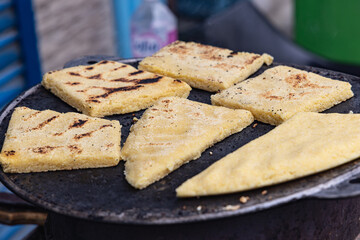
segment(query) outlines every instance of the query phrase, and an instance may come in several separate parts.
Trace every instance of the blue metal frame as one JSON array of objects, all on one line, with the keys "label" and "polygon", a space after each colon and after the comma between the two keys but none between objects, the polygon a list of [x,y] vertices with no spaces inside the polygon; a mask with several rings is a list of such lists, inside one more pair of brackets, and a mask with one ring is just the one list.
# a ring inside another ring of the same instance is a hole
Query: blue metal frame
[{"label": "blue metal frame", "polygon": [[24,62],[25,69],[26,89],[40,82],[42,76],[37,44],[37,40],[35,27],[34,16],[32,5],[32,1],[28,0],[13,0],[15,12],[17,17],[17,25],[19,32],[20,38],[19,38],[22,51],[22,58]]}]

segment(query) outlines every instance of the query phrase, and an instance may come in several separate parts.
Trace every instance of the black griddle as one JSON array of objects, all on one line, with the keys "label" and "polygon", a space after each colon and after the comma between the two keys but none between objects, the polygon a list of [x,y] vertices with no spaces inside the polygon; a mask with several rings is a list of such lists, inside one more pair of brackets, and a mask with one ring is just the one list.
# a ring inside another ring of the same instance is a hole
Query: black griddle
[{"label": "black griddle", "polygon": [[[196,222],[213,219],[219,219],[231,216],[238,216],[271,208],[300,199],[309,198],[342,198],[360,195],[360,189],[358,177],[360,177],[360,160],[356,160],[333,169],[314,175],[270,187],[232,194],[207,197],[184,199],[177,199],[175,195],[175,189],[187,179],[199,173],[216,161],[254,139],[270,131],[274,126],[255,121],[252,125],[240,132],[229,137],[203,152],[200,158],[181,167],[161,180],[142,190],[136,190],[127,183],[124,177],[124,164],[123,160],[117,167],[38,173],[16,174],[8,174],[0,170],[0,180],[11,190],[26,201],[57,214],[94,221],[121,224],[128,223],[146,225],[155,225]],[[10,117],[15,107],[24,106],[39,110],[51,109],[60,112],[77,111],[38,84],[23,93],[2,110],[0,117],[0,143],[2,147]],[[324,112],[350,113],[348,112],[360,113],[360,78],[342,73],[311,67],[289,65],[335,79],[350,82],[355,96],[348,100]],[[121,60],[115,57],[95,56],[97,57],[85,57],[69,62],[65,67],[93,64],[101,60],[115,60],[137,66],[139,59]],[[144,110],[133,113],[105,117],[111,120],[119,120],[122,125],[122,145],[126,139],[134,116],[140,118]],[[210,93],[196,89],[192,89],[189,99],[210,104]],[[243,204],[238,201],[241,196],[249,196],[249,201]],[[255,75],[259,74],[270,67],[263,66]],[[263,190],[267,191],[266,195],[261,194]],[[271,67],[281,64],[274,63]]]}]

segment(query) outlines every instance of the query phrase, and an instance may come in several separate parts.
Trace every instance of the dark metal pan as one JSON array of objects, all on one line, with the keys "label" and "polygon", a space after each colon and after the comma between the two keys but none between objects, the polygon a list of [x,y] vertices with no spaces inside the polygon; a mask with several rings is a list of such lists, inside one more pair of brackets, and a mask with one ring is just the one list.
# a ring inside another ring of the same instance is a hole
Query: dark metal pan
[{"label": "dark metal pan", "polygon": [[[339,198],[355,196],[360,194],[359,181],[355,179],[360,177],[360,160],[356,160],[333,169],[314,175],[270,187],[244,192],[219,196],[185,199],[177,199],[175,195],[175,188],[189,178],[200,172],[214,162],[252,140],[270,131],[274,127],[258,122],[256,127],[250,126],[239,133],[229,137],[205,151],[200,158],[181,167],[163,179],[142,190],[136,190],[127,183],[124,177],[124,163],[120,162],[119,166],[108,168],[49,172],[45,173],[7,174],[0,170],[0,180],[11,190],[25,200],[52,212],[73,217],[104,222],[142,224],[168,224],[194,222],[240,215],[274,207],[300,199],[309,198]],[[22,94],[3,109],[0,115],[0,145],[3,143],[9,120],[14,108],[18,106],[25,106],[39,110],[50,109],[61,112],[77,111],[40,86],[42,85],[37,85]],[[330,112],[347,113],[352,110],[355,114],[360,112],[360,78],[345,74],[312,67],[295,66],[295,67],[320,74],[324,76],[349,82],[355,94],[353,98],[326,111]],[[122,125],[122,145],[129,132],[133,117],[131,113],[122,115],[116,115],[105,118],[119,120]],[[68,63],[65,67],[92,64],[105,59],[119,60],[117,57],[85,57]],[[210,93],[201,90],[193,89],[188,99],[206,103],[210,103]],[[251,199],[246,203],[242,205],[238,199],[242,196],[247,196]],[[138,59],[120,61],[137,66]],[[135,117],[140,118],[144,111],[135,112]],[[268,68],[264,66],[257,74]],[[267,194],[263,195],[262,190],[267,190]]]}]

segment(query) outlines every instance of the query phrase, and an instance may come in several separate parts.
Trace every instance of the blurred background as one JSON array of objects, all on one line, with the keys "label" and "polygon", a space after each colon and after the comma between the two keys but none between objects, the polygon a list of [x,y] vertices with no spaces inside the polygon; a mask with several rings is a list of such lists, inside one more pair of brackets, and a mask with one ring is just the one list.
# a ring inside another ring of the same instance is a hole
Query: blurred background
[{"label": "blurred background", "polygon": [[[0,108],[26,89],[40,82],[43,72],[62,68],[67,61],[89,55],[98,55],[119,56],[123,58],[130,58],[148,55],[176,39],[198,42],[226,48],[236,51],[246,51],[258,53],[268,53],[274,56],[276,62],[315,66],[339,71],[360,76],[360,28],[358,24],[360,20],[360,0],[316,0],[144,0],[32,0],[27,1],[17,0],[0,0]],[[11,227],[0,224],[0,239],[40,239],[35,225],[18,225]],[[0,199],[12,195],[6,188],[2,186]],[[19,223],[8,220],[9,225]]]}]

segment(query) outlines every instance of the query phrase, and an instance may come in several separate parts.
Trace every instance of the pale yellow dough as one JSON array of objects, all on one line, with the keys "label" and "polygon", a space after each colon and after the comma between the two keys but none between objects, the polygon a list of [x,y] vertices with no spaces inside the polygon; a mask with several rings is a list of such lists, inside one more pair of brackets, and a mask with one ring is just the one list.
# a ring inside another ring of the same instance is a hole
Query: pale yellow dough
[{"label": "pale yellow dough", "polygon": [[360,114],[324,114],[307,112],[309,113],[299,113],[268,133],[254,140],[216,162],[199,174],[188,180],[176,189],[177,197],[190,197],[223,194],[243,191],[276,184],[323,171],[356,159],[360,156]]},{"label": "pale yellow dough", "polygon": [[59,113],[51,110],[39,111],[30,109],[26,107],[18,107],[14,111],[11,117],[5,139],[0,156],[0,162],[4,171],[14,173],[40,172],[86,168],[108,167],[117,165],[120,159],[120,149],[121,127],[120,122],[90,117],[82,114],[74,113]]},{"label": "pale yellow dough", "polygon": [[259,69],[264,63],[268,65],[272,63],[273,59],[270,55],[266,54],[261,55],[252,53],[242,52],[234,52],[230,50],[191,42],[177,41],[163,48],[152,56],[146,58],[139,63],[139,68],[148,71],[182,80],[188,83],[190,86],[212,92],[214,92],[225,89],[245,79]]},{"label": "pale yellow dough", "polygon": [[260,75],[237,84],[236,85],[217,94],[211,96],[212,104],[237,109],[245,109],[251,111],[256,120],[274,125],[280,124],[299,112],[321,112],[337,104],[350,98],[354,95],[351,89],[351,85],[347,82],[335,80],[312,73],[285,66],[279,66],[268,69]]},{"label": "pale yellow dough", "polygon": [[186,97],[190,94],[191,87],[184,82],[170,78],[139,70],[131,66],[113,61],[102,61],[96,64],[88,66],[80,66],[68,68],[57,71],[51,71],[45,74],[43,78],[42,85],[64,101],[75,108],[79,111],[90,116],[94,116],[99,117],[116,114],[122,114],[137,111],[149,107],[162,97],[171,96]]},{"label": "pale yellow dough", "polygon": [[125,169],[126,178],[129,183],[136,188],[141,189],[162,178],[188,161],[199,158],[201,154],[205,149],[222,140],[232,134],[240,131],[247,126],[253,121],[253,116],[249,111],[243,110],[235,110],[222,107],[217,107],[176,97],[170,97],[159,100],[156,104],[145,111],[141,118],[132,126],[131,131],[122,149],[122,158],[126,160]]}]

